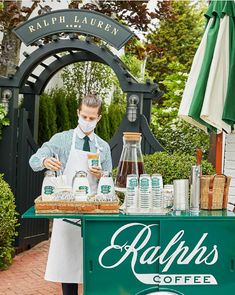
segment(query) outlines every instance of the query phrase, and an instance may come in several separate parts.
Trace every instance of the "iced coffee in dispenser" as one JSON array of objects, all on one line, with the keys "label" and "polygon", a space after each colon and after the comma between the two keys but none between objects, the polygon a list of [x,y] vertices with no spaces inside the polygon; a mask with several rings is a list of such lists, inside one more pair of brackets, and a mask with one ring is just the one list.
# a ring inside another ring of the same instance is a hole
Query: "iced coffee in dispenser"
[{"label": "iced coffee in dispenser", "polygon": [[141,174],[143,174],[144,170],[143,158],[141,150],[141,133],[129,132],[124,132],[123,135],[123,148],[122,152],[117,171],[116,184],[116,186],[122,188],[126,188],[126,185],[127,175],[131,174],[135,174],[139,176]]}]

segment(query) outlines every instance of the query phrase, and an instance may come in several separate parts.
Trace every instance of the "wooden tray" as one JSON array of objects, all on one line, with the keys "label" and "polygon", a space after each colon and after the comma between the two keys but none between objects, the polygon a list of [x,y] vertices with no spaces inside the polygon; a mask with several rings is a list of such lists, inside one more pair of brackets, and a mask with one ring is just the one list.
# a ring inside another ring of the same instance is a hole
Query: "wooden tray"
[{"label": "wooden tray", "polygon": [[92,201],[72,201],[66,200],[60,201],[62,200],[54,201],[42,201],[42,197],[40,196],[34,200],[35,213],[66,213],[97,214],[102,214],[119,213],[119,201],[112,202]]}]

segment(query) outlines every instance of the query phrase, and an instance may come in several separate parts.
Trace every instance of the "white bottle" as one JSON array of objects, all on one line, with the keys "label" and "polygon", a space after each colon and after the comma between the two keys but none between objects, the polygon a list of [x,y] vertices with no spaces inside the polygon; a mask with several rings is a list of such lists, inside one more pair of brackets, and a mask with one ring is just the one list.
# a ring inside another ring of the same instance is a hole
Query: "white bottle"
[{"label": "white bottle", "polygon": [[41,195],[42,197],[42,201],[50,201],[52,199],[52,195],[55,193],[56,189],[56,181],[55,172],[53,171],[47,170],[49,171],[46,171],[44,175],[45,175],[44,178],[42,185]]},{"label": "white bottle", "polygon": [[110,172],[106,171],[103,171],[102,177],[100,178],[97,191],[97,199],[103,200],[106,201],[114,201],[115,197],[114,183]]},{"label": "white bottle", "polygon": [[73,189],[73,193],[75,193],[75,199],[78,201],[87,201],[87,198],[90,193],[91,195],[91,190],[89,184],[87,176],[87,173],[84,171],[78,171],[73,178],[72,185]]}]

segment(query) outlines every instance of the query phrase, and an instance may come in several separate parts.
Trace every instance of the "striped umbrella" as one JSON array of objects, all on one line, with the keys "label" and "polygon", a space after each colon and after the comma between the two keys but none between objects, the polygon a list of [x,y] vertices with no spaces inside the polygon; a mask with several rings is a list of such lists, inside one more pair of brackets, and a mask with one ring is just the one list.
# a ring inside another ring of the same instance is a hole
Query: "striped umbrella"
[{"label": "striped umbrella", "polygon": [[178,114],[181,118],[205,131],[217,131],[218,133],[222,131],[229,133],[231,132],[235,123],[235,5],[234,1],[214,1],[210,3],[208,10],[205,15],[208,20],[204,34],[198,49],[195,55],[189,76],[186,84]]}]

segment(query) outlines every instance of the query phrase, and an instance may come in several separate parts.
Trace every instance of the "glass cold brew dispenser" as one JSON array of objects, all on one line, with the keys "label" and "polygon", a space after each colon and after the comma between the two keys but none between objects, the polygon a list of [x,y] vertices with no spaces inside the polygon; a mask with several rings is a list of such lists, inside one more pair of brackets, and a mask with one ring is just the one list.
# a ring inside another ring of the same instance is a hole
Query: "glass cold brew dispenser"
[{"label": "glass cold brew dispenser", "polygon": [[123,148],[122,152],[117,171],[117,175],[115,185],[116,183],[116,187],[122,188],[126,188],[126,183],[127,175],[130,174],[136,174],[138,175],[143,174],[144,170],[143,158],[141,150],[141,133],[129,132],[124,132],[123,135]]}]

